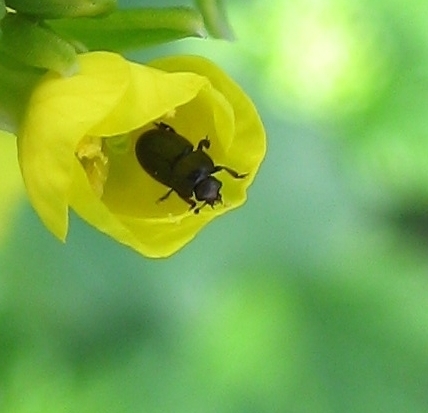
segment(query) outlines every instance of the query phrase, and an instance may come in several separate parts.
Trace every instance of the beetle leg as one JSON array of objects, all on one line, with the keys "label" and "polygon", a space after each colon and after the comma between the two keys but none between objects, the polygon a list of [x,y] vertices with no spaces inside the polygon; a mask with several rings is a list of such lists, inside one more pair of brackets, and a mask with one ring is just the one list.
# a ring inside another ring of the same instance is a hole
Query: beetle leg
[{"label": "beetle leg", "polygon": [[207,136],[205,139],[203,139],[198,143],[197,150],[200,151],[204,148],[209,149],[211,143]]},{"label": "beetle leg", "polygon": [[161,202],[165,200],[170,196],[173,191],[172,187],[166,194],[159,198],[157,202]]},{"label": "beetle leg", "polygon": [[197,214],[195,215],[199,214],[200,210],[205,206],[207,205],[207,202],[204,202],[202,205],[194,210],[194,214]]},{"label": "beetle leg", "polygon": [[184,201],[188,204],[190,205],[189,211],[193,210],[196,206],[197,204],[193,199],[188,196],[182,195],[178,192],[177,191],[178,196]]},{"label": "beetle leg", "polygon": [[236,179],[242,179],[249,175],[248,174],[248,173],[241,174],[226,166],[225,166],[217,165],[219,166],[215,166],[213,173],[220,172],[218,171],[224,170],[230,174],[230,175]]},{"label": "beetle leg", "polygon": [[[198,214],[200,209],[203,207],[195,208],[197,204],[193,199],[186,197],[182,196],[179,194],[178,194],[182,200],[183,200],[190,205],[189,211],[195,209],[195,215],[196,214]],[[157,202],[161,202],[167,199],[171,194],[171,193],[175,190],[171,188],[167,193],[160,198],[159,198]],[[204,206],[206,203],[203,205]]]}]

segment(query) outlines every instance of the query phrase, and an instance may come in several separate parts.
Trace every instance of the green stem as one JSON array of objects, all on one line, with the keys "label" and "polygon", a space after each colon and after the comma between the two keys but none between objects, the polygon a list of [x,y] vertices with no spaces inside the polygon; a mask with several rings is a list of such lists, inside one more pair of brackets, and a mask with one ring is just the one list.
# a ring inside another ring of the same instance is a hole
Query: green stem
[{"label": "green stem", "polygon": [[228,21],[226,10],[222,0],[194,0],[201,13],[204,19],[205,25],[210,35],[214,37],[214,38],[223,39],[231,41],[235,38],[231,27]]}]

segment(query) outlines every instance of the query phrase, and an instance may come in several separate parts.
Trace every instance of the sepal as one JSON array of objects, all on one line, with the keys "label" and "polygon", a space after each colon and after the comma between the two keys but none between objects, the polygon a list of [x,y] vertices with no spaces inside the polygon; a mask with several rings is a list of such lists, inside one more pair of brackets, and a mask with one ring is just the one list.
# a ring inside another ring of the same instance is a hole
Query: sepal
[{"label": "sepal", "polygon": [[67,38],[73,39],[84,45],[89,50],[106,50],[119,52],[126,50],[151,46],[188,37],[207,37],[202,16],[194,9],[182,7],[173,8],[151,8],[118,10],[108,15],[95,18],[65,19],[49,21],[49,25],[57,32]]},{"label": "sepal", "polygon": [[24,14],[46,19],[47,18],[52,19],[69,17],[98,16],[98,15],[108,13],[114,10],[116,6],[116,0],[34,0],[8,0],[7,5],[16,11]]},{"label": "sepal", "polygon": [[15,13],[11,13],[6,15],[0,24],[2,35],[0,39],[0,50],[23,64],[33,67],[47,69],[55,71],[64,75],[70,75],[76,72],[78,67],[77,62],[77,55],[74,47],[55,33],[41,22]]}]

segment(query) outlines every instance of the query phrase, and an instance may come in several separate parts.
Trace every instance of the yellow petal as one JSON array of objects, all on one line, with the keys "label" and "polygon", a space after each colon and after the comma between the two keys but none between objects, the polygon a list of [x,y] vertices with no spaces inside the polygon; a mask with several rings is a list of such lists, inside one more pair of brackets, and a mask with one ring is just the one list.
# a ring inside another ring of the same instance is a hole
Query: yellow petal
[{"label": "yellow petal", "polygon": [[152,122],[175,108],[192,100],[200,91],[209,84],[206,78],[190,73],[169,74],[153,68],[129,62],[129,85],[121,99],[107,117],[89,132],[91,135],[102,136],[120,135],[141,127]]},{"label": "yellow petal", "polygon": [[119,55],[99,52],[81,56],[79,60],[81,70],[78,75],[67,78],[51,73],[44,77],[35,90],[29,103],[28,112],[18,139],[18,154],[23,177],[31,202],[44,223],[57,237],[64,240],[67,232],[68,224],[68,196],[76,147],[79,141],[87,132],[111,113],[121,99],[129,84],[130,75],[129,64]]}]

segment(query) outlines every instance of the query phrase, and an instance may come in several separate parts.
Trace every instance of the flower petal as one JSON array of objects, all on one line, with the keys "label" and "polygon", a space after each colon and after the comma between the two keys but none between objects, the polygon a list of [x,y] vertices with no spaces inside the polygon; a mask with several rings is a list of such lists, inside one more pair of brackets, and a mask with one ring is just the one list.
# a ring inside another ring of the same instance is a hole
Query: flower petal
[{"label": "flower petal", "polygon": [[45,224],[56,236],[64,241],[68,226],[68,192],[71,181],[71,173],[77,144],[87,132],[111,113],[121,99],[129,85],[130,72],[128,63],[120,55],[98,52],[79,56],[80,74],[65,79],[53,73],[47,74],[36,88],[29,104],[29,110],[18,140],[18,155],[23,176],[31,202]]},{"label": "flower petal", "polygon": [[129,63],[130,83],[125,93],[109,115],[103,121],[90,131],[91,135],[104,136],[119,135],[141,127],[155,120],[169,112],[193,99],[203,88],[209,85],[208,80],[204,77],[189,73],[177,73],[171,74],[146,66],[139,65],[134,63]]}]

